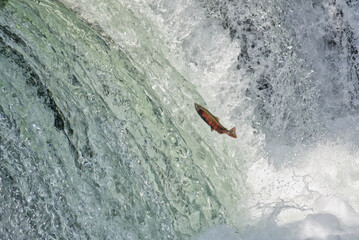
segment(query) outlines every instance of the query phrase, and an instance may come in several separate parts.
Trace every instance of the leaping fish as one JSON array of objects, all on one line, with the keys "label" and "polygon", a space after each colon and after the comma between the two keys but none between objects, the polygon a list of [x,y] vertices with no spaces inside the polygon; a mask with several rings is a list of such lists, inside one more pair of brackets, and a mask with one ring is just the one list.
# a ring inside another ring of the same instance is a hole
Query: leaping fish
[{"label": "leaping fish", "polygon": [[211,127],[211,131],[216,130],[219,134],[223,134],[223,133],[234,138],[237,138],[236,131],[236,127],[233,127],[233,128],[229,130],[219,123],[220,119],[211,114],[208,110],[196,103],[195,104],[195,108],[197,112],[204,121]]}]

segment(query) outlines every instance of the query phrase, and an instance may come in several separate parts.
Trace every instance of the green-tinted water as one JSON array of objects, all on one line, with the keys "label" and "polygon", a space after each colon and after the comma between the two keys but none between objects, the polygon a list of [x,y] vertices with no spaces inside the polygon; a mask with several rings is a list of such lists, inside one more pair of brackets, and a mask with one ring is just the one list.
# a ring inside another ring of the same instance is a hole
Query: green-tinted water
[{"label": "green-tinted water", "polygon": [[[1,1],[0,28],[0,200],[0,238],[5,239],[187,239],[211,226],[229,221],[228,216],[238,213],[233,204],[239,200],[239,179],[233,179],[226,174],[235,170],[224,163],[225,156],[218,156],[201,137],[197,125],[202,126],[194,110],[193,102],[203,103],[193,86],[180,75],[158,51],[154,51],[150,43],[142,42],[137,54],[112,44],[111,39],[102,36],[85,22],[77,18],[75,14],[56,2],[48,0],[34,1]],[[131,17],[131,11],[123,15]],[[147,59],[142,61],[138,60],[143,56]]]}]

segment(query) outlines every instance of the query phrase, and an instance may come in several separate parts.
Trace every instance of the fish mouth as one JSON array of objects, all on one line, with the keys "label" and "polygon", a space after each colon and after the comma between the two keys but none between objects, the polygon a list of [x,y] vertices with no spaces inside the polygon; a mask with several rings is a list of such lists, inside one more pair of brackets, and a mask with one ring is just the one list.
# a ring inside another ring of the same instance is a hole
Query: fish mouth
[{"label": "fish mouth", "polygon": [[199,106],[197,103],[194,103],[195,109],[198,111],[200,107]]}]

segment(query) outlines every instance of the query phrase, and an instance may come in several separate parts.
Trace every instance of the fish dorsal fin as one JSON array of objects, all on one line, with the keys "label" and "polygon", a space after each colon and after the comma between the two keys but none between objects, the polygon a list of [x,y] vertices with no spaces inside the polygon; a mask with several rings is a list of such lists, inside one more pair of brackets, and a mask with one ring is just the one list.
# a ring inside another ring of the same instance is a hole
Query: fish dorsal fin
[{"label": "fish dorsal fin", "polygon": [[221,118],[216,117],[215,118],[219,123],[220,119]]}]

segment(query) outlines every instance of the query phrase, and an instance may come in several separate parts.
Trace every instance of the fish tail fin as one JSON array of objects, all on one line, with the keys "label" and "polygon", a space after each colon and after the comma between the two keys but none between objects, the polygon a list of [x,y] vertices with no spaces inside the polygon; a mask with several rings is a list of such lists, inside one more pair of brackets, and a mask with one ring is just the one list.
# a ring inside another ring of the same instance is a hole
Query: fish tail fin
[{"label": "fish tail fin", "polygon": [[237,138],[236,131],[236,127],[234,127],[228,131],[228,135],[234,138]]}]

